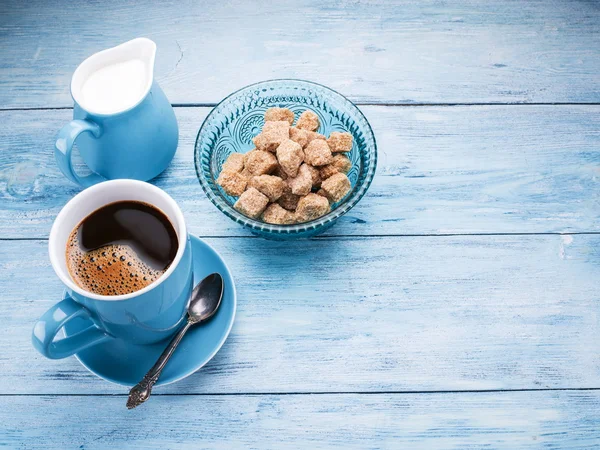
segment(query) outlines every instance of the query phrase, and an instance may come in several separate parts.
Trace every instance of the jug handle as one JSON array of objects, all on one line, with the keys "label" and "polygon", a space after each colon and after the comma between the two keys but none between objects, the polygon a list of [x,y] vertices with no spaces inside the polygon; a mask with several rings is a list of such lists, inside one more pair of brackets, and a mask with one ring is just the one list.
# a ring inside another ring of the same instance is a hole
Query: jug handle
[{"label": "jug handle", "polygon": [[105,178],[95,173],[85,176],[80,176],[75,173],[72,163],[72,151],[76,138],[83,132],[89,132],[96,138],[100,137],[101,133],[101,129],[99,125],[88,120],[76,119],[67,124],[59,132],[55,144],[55,158],[58,165],[63,174],[71,181],[85,188],[105,180]]}]

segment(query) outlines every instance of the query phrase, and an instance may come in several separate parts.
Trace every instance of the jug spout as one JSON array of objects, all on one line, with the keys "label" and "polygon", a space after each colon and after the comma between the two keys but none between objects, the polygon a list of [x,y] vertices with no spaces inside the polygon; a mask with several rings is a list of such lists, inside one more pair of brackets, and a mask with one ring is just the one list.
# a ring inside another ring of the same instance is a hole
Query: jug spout
[{"label": "jug spout", "polygon": [[147,38],[136,38],[121,45],[130,49],[132,56],[136,54],[138,58],[145,63],[148,80],[153,80],[153,73],[156,51],[156,44],[151,40]]},{"label": "jug spout", "polygon": [[153,41],[147,38],[137,38],[115,47],[101,51],[89,57],[76,69],[71,82],[71,92],[74,99],[83,109],[91,113],[102,114],[115,114],[131,108],[143,100],[152,87],[156,45]]}]

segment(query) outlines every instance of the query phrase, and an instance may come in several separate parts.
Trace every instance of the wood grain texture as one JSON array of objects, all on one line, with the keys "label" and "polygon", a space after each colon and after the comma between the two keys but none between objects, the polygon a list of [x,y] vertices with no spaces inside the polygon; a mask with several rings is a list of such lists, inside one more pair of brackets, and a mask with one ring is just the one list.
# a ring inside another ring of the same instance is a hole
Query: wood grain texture
[{"label": "wood grain texture", "polygon": [[[526,449],[553,448],[590,450],[600,448],[600,393],[596,391],[524,392],[405,395],[350,395],[154,396],[148,403],[133,411],[126,410],[124,396],[94,397],[0,397],[0,446],[49,449],[154,448],[166,449],[197,448],[223,449],[240,448],[280,449],[303,448],[319,449],[337,447],[348,449],[381,448],[470,449]],[[35,411],[35,422],[29,421],[31,411]]]},{"label": "wood grain texture", "polygon": [[[207,239],[227,261],[236,279],[239,298],[237,318],[230,336],[220,353],[202,370],[182,382],[156,389],[156,393],[250,393],[418,391],[565,388],[600,388],[600,326],[597,312],[600,235],[552,236],[488,236],[321,239],[289,244],[242,238]],[[0,241],[0,284],[2,288],[0,358],[0,394],[83,394],[124,393],[123,388],[95,378],[73,358],[57,361],[46,360],[31,347],[30,334],[35,320],[61,297],[62,287],[48,262],[46,241]]]},{"label": "wood grain texture", "polygon": [[[0,448],[425,448],[429,449],[530,448],[600,449],[600,339],[599,302],[600,234],[553,234],[549,233],[600,233],[600,105],[600,11],[599,2],[548,0],[490,2],[411,0],[245,2],[241,0],[80,2],[75,7],[59,0],[0,1],[0,341]],[[238,317],[226,345],[207,366],[182,382],[156,389],[155,398],[138,410],[126,411],[124,389],[94,377],[73,358],[53,362],[38,355],[29,342],[34,320],[59,299],[63,288],[48,263],[46,238],[58,210],[78,191],[58,171],[52,156],[53,137],[71,115],[71,101],[68,88],[73,70],[89,54],[138,36],[151,37],[158,45],[155,76],[173,104],[208,107],[238,88],[264,79],[290,77],[322,82],[363,105],[379,144],[379,169],[368,195],[323,238],[284,244],[255,239],[216,210],[201,192],[193,166],[195,134],[210,108],[176,107],[181,144],[171,167],[153,182],[170,193],[181,206],[193,234],[202,236],[221,253],[235,274],[239,297]],[[455,104],[550,103],[544,106],[433,106]],[[432,106],[388,107],[403,104]]]},{"label": "wood grain texture", "polygon": [[62,1],[39,0],[24,2],[13,0],[0,3],[0,108],[71,106],[69,88],[71,73],[88,55],[138,36],[150,37],[159,44],[155,75],[171,102],[179,104],[217,102],[229,93],[251,83],[267,79],[292,77],[321,82],[360,102],[440,103],[505,102],[600,102],[600,35],[598,31],[600,9],[596,1],[518,1],[484,2],[465,0],[449,2],[371,0],[367,2],[335,2],[283,0],[267,3],[227,0],[167,2],[143,1],[77,2],[77,8],[65,7]]},{"label": "wood grain texture", "polygon": [[[363,110],[374,128],[379,148],[379,162],[376,177],[366,197],[327,233],[331,235],[447,234],[458,233],[527,233],[600,231],[600,106],[559,106],[398,107],[364,106]],[[53,149],[55,134],[72,116],[69,110],[0,112],[0,220],[0,238],[46,237],[56,214],[79,189],[60,174],[54,160]],[[249,236],[248,232],[218,211],[207,199],[196,178],[193,160],[194,143],[198,130],[209,108],[175,108],[180,127],[180,144],[175,158],[169,169],[153,182],[171,194],[182,208],[192,233],[203,236]]]}]

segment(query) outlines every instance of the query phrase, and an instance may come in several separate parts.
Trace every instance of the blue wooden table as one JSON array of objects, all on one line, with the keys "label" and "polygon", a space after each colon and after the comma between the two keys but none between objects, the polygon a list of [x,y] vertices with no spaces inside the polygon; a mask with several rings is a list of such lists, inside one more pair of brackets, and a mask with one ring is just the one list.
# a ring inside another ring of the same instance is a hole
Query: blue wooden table
[{"label": "blue wooden table", "polygon": [[[243,1],[177,2],[131,1],[75,3],[44,0],[0,3],[0,446],[15,448],[454,448],[600,448],[600,3],[592,1],[309,1],[247,2]],[[53,362],[38,355],[29,343],[33,322],[61,296],[62,288],[47,258],[47,238],[55,214],[79,190],[59,173],[52,154],[54,135],[71,118],[70,75],[89,54],[139,36],[151,37],[158,45],[155,76],[176,108],[181,140],[173,164],[154,182],[178,201],[193,233],[211,243],[228,261],[237,281],[239,300],[237,320],[225,346],[207,366],[182,382],[156,389],[154,398],[138,410],[125,410],[125,390],[93,376],[73,358]],[[193,167],[193,146],[198,128],[215,103],[234,90],[256,81],[287,77],[307,79],[331,86],[357,103],[372,125],[380,148],[376,179],[364,200],[323,237],[284,245],[255,238],[217,211],[201,191]]]}]

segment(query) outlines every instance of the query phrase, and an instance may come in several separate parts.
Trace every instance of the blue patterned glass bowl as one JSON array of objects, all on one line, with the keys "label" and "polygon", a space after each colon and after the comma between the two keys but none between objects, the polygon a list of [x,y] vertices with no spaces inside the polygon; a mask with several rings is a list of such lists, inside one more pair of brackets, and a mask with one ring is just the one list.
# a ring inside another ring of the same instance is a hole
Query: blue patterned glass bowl
[{"label": "blue patterned glass bowl", "polygon": [[[375,173],[377,158],[376,142],[370,125],[360,110],[350,101],[338,93],[324,86],[307,81],[282,79],[262,82],[248,86],[228,96],[211,111],[200,128],[195,145],[195,165],[198,178],[203,190],[214,205],[231,219],[248,228],[255,234],[271,239],[293,239],[310,237],[325,231],[340,217],[351,209],[363,197],[371,183]],[[314,221],[291,225],[273,225],[246,217],[232,207],[237,199],[228,195],[215,183],[223,163],[232,152],[246,153],[253,148],[252,138],[262,130],[264,113],[269,107],[283,107],[291,109],[297,117],[308,108],[319,116],[321,125],[318,131],[327,136],[333,131],[348,131],[353,135],[354,145],[348,155],[352,163],[352,168],[348,174],[353,189],[344,199],[333,205],[330,213]]]}]

